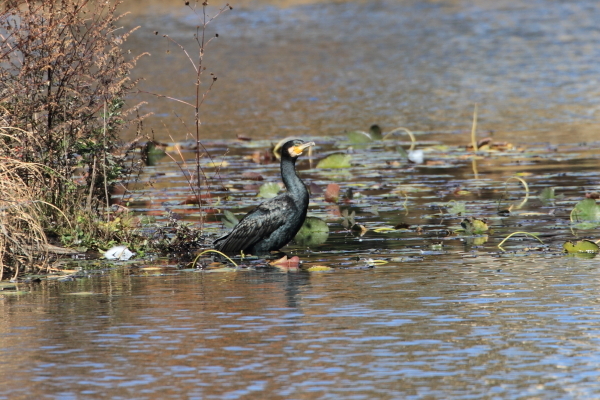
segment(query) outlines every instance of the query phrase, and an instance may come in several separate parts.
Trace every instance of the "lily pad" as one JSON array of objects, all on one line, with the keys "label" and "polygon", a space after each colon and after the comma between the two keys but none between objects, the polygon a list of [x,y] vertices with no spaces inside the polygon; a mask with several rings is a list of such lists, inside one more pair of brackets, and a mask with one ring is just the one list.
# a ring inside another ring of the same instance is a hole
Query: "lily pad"
[{"label": "lily pad", "polygon": [[575,205],[574,209],[572,213],[573,217],[578,220],[600,222],[600,207],[594,199],[584,199]]},{"label": "lily pad", "polygon": [[370,127],[369,132],[366,132],[358,130],[348,132],[347,136],[349,140],[352,144],[365,144],[370,143],[374,141],[381,140],[383,136],[381,128],[376,123]]},{"label": "lily pad", "polygon": [[398,147],[397,150],[400,155],[403,159],[408,160],[409,156],[408,152],[402,147]]},{"label": "lily pad", "polygon": [[260,187],[260,188],[258,196],[268,199],[272,198],[276,196],[280,190],[280,186],[277,183],[273,182],[269,182],[264,184]]},{"label": "lily pad", "polygon": [[447,204],[447,211],[449,214],[458,215],[464,215],[466,212],[466,203],[462,201],[453,201]]},{"label": "lily pad", "polygon": [[221,221],[224,225],[226,228],[230,229],[237,225],[239,222],[239,220],[231,211],[225,210],[223,212],[223,217]]},{"label": "lily pad", "polygon": [[372,136],[367,132],[358,130],[354,131],[347,132],[347,136],[351,144],[364,144],[372,142],[374,140]]},{"label": "lily pad", "polygon": [[307,217],[300,231],[296,234],[295,241],[299,246],[313,246],[325,243],[329,235],[329,227],[325,221],[316,217]]},{"label": "lily pad", "polygon": [[316,168],[324,168],[335,169],[348,168],[351,166],[350,162],[353,157],[349,154],[340,153],[336,153],[330,155],[323,159],[318,162]]},{"label": "lily pad", "polygon": [[464,220],[460,223],[467,235],[478,235],[487,232],[489,228],[486,222],[482,220],[474,218],[469,218]]},{"label": "lily pad", "polygon": [[597,254],[600,250],[599,246],[595,242],[588,240],[582,240],[574,243],[570,241],[565,242],[563,246],[564,251],[568,253],[590,253]]},{"label": "lily pad", "polygon": [[553,187],[547,187],[542,190],[538,196],[538,197],[542,203],[546,204],[552,201],[556,198],[555,193],[555,188]]}]

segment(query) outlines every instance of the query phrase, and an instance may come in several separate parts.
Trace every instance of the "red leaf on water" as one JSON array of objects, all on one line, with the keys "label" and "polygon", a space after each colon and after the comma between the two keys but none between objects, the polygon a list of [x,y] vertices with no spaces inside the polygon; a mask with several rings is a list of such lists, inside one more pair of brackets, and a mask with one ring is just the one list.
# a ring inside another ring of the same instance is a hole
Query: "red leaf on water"
[{"label": "red leaf on water", "polygon": [[327,187],[325,193],[325,201],[333,203],[337,202],[339,198],[340,187],[338,184],[334,183],[330,183]]},{"label": "red leaf on water", "polygon": [[270,265],[279,267],[290,268],[298,268],[299,266],[300,260],[298,256],[294,256],[288,259],[287,255],[277,260],[270,262]]}]

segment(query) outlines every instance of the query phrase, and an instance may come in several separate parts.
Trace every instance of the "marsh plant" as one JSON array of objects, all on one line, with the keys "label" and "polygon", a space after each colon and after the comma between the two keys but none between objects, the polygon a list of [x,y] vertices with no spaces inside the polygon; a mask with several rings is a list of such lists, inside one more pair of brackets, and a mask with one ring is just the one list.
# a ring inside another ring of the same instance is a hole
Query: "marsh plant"
[{"label": "marsh plant", "polygon": [[129,149],[120,143],[119,134],[125,126],[138,120],[138,105],[127,107],[124,101],[127,94],[133,90],[137,82],[128,76],[141,56],[129,56],[122,48],[123,43],[131,33],[119,26],[119,18],[115,12],[119,1],[61,0],[18,0],[6,3],[0,11],[0,116],[4,129],[0,137],[0,162],[36,165],[36,174],[31,173],[31,168],[19,168],[14,171],[20,184],[30,188],[44,211],[41,221],[45,230],[53,230],[59,233],[72,228],[73,223],[77,224],[76,215],[85,215],[87,219],[98,220],[105,219],[111,187],[130,172],[132,164],[126,162]]}]

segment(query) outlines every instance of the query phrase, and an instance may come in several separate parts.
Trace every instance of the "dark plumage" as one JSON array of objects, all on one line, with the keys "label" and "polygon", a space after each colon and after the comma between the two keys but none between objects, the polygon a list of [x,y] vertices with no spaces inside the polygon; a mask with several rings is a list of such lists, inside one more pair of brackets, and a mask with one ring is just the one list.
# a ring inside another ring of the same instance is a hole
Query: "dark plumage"
[{"label": "dark plumage", "polygon": [[231,232],[215,240],[213,244],[214,248],[224,253],[231,254],[238,254],[242,251],[246,254],[258,255],[267,253],[272,250],[278,250],[290,242],[302,226],[306,217],[309,201],[309,195],[307,189],[296,173],[295,162],[304,149],[314,145],[314,142],[307,142],[297,139],[286,142],[281,149],[281,176],[287,191],[261,204],[250,212],[235,226]]}]

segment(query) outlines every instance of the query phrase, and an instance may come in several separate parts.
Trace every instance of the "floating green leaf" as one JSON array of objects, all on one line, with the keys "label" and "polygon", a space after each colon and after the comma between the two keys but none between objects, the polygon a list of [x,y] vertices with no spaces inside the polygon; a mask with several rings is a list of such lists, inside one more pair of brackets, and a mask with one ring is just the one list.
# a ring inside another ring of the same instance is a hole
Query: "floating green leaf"
[{"label": "floating green leaf", "polygon": [[466,235],[475,235],[482,234],[488,231],[488,226],[485,221],[474,218],[470,218],[468,219],[464,219],[461,223],[461,225],[465,231]]},{"label": "floating green leaf", "polygon": [[357,131],[353,131],[347,132],[347,136],[351,144],[364,144],[373,142],[373,138],[369,133],[364,131],[356,130]]},{"label": "floating green leaf", "polygon": [[458,215],[464,215],[466,212],[466,203],[461,201],[453,201],[447,204],[447,211],[449,214]]},{"label": "floating green leaf", "polygon": [[590,253],[597,254],[600,250],[599,246],[595,242],[588,240],[582,240],[574,243],[570,241],[565,242],[563,246],[564,251],[568,253]]},{"label": "floating green leaf", "polygon": [[351,131],[347,133],[347,137],[352,144],[365,144],[370,143],[374,141],[382,139],[382,131],[380,127],[376,124],[375,124],[370,127],[369,132],[360,131],[360,130]]},{"label": "floating green leaf", "polygon": [[316,168],[329,168],[333,169],[348,168],[352,165],[350,163],[352,156],[348,154],[340,153],[336,153],[331,155],[319,161]]},{"label": "floating green leaf", "polygon": [[554,200],[555,198],[555,188],[553,187],[547,187],[542,190],[538,196],[538,197],[542,203],[546,204]]},{"label": "floating green leaf", "polygon": [[597,205],[595,199],[585,199],[576,204],[571,214],[571,218],[572,222],[575,219],[581,221],[593,221],[595,222],[600,221],[600,206]]},{"label": "floating green leaf", "polygon": [[329,227],[325,221],[316,217],[307,217],[299,232],[296,234],[295,241],[299,246],[315,246],[324,243],[328,239],[329,233]]},{"label": "floating green leaf", "polygon": [[268,199],[272,198],[276,196],[280,190],[280,188],[278,184],[274,182],[270,182],[263,184],[260,188],[258,196]]},{"label": "floating green leaf", "polygon": [[230,229],[237,225],[239,222],[239,220],[231,211],[225,210],[223,212],[223,217],[221,221],[224,225],[226,228]]}]

